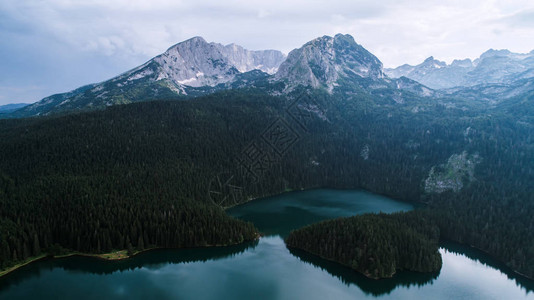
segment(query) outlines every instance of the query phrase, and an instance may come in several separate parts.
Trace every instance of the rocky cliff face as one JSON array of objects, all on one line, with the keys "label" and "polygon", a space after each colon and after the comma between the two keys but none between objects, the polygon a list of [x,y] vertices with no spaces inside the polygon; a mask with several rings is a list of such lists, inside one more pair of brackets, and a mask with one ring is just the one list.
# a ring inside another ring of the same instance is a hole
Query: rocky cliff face
[{"label": "rocky cliff face", "polygon": [[226,46],[216,43],[208,43],[201,37],[195,37],[170,47],[165,53],[156,57],[147,63],[127,73],[118,79],[126,78],[131,81],[147,77],[157,81],[167,79],[175,84],[194,87],[211,86],[231,81],[237,74],[257,69],[271,74],[275,72],[286,57],[280,52],[275,50],[255,51],[247,50],[240,46],[232,44]]},{"label": "rocky cliff face", "polygon": [[279,51],[271,50],[251,51],[234,44],[225,46],[217,43],[208,43],[201,37],[195,37],[170,47],[171,48],[140,66],[107,81],[82,87],[72,91],[47,97],[16,112],[13,117],[23,117],[47,114],[51,112],[96,108],[119,104],[157,99],[170,99],[180,96],[191,96],[209,93],[217,90],[216,85],[232,82],[239,79],[241,74],[246,77],[260,76],[262,74],[242,74],[253,70],[257,70],[272,74],[277,71],[279,66],[285,60],[285,55]]},{"label": "rocky cliff face", "polygon": [[342,77],[346,77],[357,76],[363,78],[369,78],[376,79],[384,77],[382,63],[373,55],[361,46],[355,42],[352,36],[348,35],[337,34],[335,37],[325,36],[312,40],[301,47],[290,52],[287,59],[282,63],[278,71],[275,75],[275,80],[285,80],[291,85],[302,85],[315,87],[324,86],[331,90],[335,86],[337,81]]},{"label": "rocky cliff face", "polygon": [[223,56],[227,58],[230,64],[237,68],[242,73],[254,70],[260,70],[269,74],[274,74],[280,65],[286,58],[284,54],[276,50],[268,50],[250,51],[238,45],[234,44],[223,46],[219,44],[215,44],[223,55]]},{"label": "rocky cliff face", "polygon": [[[527,54],[519,54],[504,50],[490,50],[474,61],[467,59],[453,61],[450,65],[430,57],[418,66],[405,65],[384,71],[381,61],[360,45],[349,35],[338,34],[333,37],[325,36],[317,38],[290,52],[287,58],[280,52],[274,50],[252,51],[234,44],[226,45],[206,42],[202,37],[195,37],[175,45],[142,65],[105,82],[85,86],[67,93],[49,96],[38,102],[11,113],[9,117],[25,117],[67,111],[100,108],[107,106],[134,102],[199,96],[226,89],[245,88],[258,88],[273,95],[289,93],[298,86],[325,89],[329,92],[345,94],[366,92],[376,99],[402,104],[410,100],[411,94],[422,97],[441,96],[481,100],[492,103],[515,96],[531,89],[534,78],[534,51]],[[437,92],[426,87],[443,89]]]}]

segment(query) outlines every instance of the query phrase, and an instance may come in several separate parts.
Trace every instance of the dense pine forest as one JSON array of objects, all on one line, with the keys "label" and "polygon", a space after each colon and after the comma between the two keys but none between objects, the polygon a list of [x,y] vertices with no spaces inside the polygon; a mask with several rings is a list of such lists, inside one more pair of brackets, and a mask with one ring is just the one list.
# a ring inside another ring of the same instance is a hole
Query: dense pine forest
[{"label": "dense pine forest", "polygon": [[318,223],[293,231],[286,240],[286,244],[290,247],[302,249],[318,256],[341,263],[358,271],[371,278],[384,278],[391,277],[399,270],[408,270],[420,272],[433,272],[441,270],[442,260],[438,251],[439,229],[423,214],[418,211],[404,213],[388,214],[371,214],[325,221]]},{"label": "dense pine forest", "polygon": [[[256,231],[252,225],[233,219],[225,214],[224,208],[253,198],[275,194],[287,190],[319,187],[342,188],[362,188],[406,201],[424,202],[429,220],[439,228],[440,237],[472,245],[493,255],[518,272],[534,278],[534,204],[531,185],[534,179],[534,148],[532,118],[534,108],[532,94],[492,106],[455,99],[435,100],[415,96],[400,104],[393,100],[388,89],[375,89],[373,94],[342,91],[331,94],[319,90],[296,91],[286,96],[272,96],[257,90],[241,90],[222,92],[188,101],[157,101],[109,107],[104,110],[58,116],[0,121],[0,265],[6,267],[26,258],[59,247],[72,251],[100,253],[115,249],[159,247],[182,247],[231,244],[256,238]],[[434,269],[438,259],[429,254],[423,267],[403,257],[391,257],[375,276],[390,275],[393,268]],[[402,217],[368,216],[366,220],[376,220],[388,228]],[[419,230],[409,237],[427,243],[426,235]],[[405,225],[398,235],[406,236],[412,225]],[[419,224],[419,213],[408,215],[416,221],[408,224]],[[436,238],[433,234],[427,249],[434,247]],[[358,220],[354,230],[362,230]]]}]

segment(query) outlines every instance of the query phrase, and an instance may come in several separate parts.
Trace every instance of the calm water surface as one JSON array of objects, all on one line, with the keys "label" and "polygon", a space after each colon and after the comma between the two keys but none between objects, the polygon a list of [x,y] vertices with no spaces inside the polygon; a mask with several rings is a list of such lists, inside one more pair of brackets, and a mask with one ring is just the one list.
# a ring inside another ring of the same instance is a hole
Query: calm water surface
[{"label": "calm water surface", "polygon": [[0,299],[233,299],[367,299],[371,298],[390,299],[534,299],[534,282],[515,276],[505,268],[478,251],[451,243],[444,243],[440,251],[443,257],[443,268],[439,273],[429,274],[403,272],[391,279],[371,280],[347,268],[317,258],[300,251],[288,250],[282,240],[291,230],[320,220],[369,212],[386,212],[405,211],[414,208],[409,204],[362,191],[312,190],[301,192],[295,192],[254,201],[229,210],[231,215],[253,222],[266,235],[257,242],[230,247],[151,251],[125,261],[111,262],[79,257],[41,261],[30,265],[0,279]]}]

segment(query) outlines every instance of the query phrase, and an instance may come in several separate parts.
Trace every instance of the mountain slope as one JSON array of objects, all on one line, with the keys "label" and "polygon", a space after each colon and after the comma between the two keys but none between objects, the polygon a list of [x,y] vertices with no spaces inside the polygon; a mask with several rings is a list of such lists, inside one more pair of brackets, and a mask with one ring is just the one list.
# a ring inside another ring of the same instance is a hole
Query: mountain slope
[{"label": "mountain slope", "polygon": [[[229,243],[251,238],[254,234],[245,225],[228,219],[217,206],[229,206],[254,198],[282,192],[317,187],[344,188],[360,188],[409,201],[424,201],[433,212],[430,216],[439,222],[441,237],[473,245],[490,253],[522,273],[533,276],[534,230],[532,191],[534,153],[533,144],[532,96],[513,98],[513,105],[482,109],[476,107],[447,105],[414,95],[399,104],[385,94],[389,89],[363,90],[350,94],[303,87],[275,98],[259,89],[224,91],[190,101],[156,101],[114,106],[98,111],[62,116],[0,121],[0,206],[13,208],[0,212],[0,246],[0,260],[5,264],[34,253],[32,245],[40,245],[42,249],[55,243],[72,250],[98,252],[125,247],[127,238],[134,247],[155,246],[190,246],[216,242]],[[231,189],[212,189],[225,175],[233,180]],[[219,198],[211,197],[211,191],[228,196]]]},{"label": "mountain slope", "polygon": [[154,58],[150,63],[154,62],[157,66],[155,70],[144,65],[127,73],[122,77],[128,77],[129,81],[149,76],[155,80],[169,79],[174,84],[194,87],[211,86],[230,81],[238,74],[258,69],[267,73],[274,73],[285,58],[281,52],[273,50],[259,51],[250,51],[234,44],[225,46],[215,43],[207,43],[202,37],[195,37],[170,47],[165,53]]},{"label": "mountain slope", "polygon": [[352,36],[348,35],[337,34],[335,37],[325,36],[312,40],[301,47],[290,52],[287,59],[281,65],[278,71],[275,75],[275,79],[280,80],[286,80],[290,85],[294,86],[299,84],[314,87],[325,86],[328,90],[332,90],[339,78],[343,77],[358,76],[362,78],[369,78],[376,79],[384,77],[382,67],[382,63],[373,55],[360,45],[355,42]]},{"label": "mountain slope", "polygon": [[348,96],[359,94],[370,94],[376,103],[401,104],[410,102],[415,105],[411,100],[415,97],[430,97],[438,94],[417,82],[407,78],[391,79],[384,76],[382,62],[363,47],[355,42],[354,38],[349,35],[338,34],[333,37],[327,36],[317,38],[290,52],[287,59],[281,65],[277,73],[268,80],[273,85],[283,85],[283,90],[271,90],[270,94],[286,94],[303,87],[324,90],[331,94],[337,95],[344,98]]},{"label": "mountain slope", "polygon": [[459,60],[455,60],[449,65],[432,57],[427,58],[423,63],[415,66],[407,65],[403,65],[393,69],[385,69],[387,75],[393,78],[397,78],[404,76],[417,81],[431,88],[440,89],[458,87],[467,87],[485,84],[508,84],[514,81],[534,77],[534,51],[525,54],[515,53],[505,50],[497,50],[489,49],[473,62],[469,59]]},{"label": "mountain slope", "polygon": [[[467,99],[473,100],[470,105],[483,105],[492,104],[525,92],[531,87],[528,81],[534,73],[534,54],[516,54],[504,50],[500,51],[490,50],[473,62],[469,60],[455,60],[450,66],[431,57],[418,66],[405,65],[393,70],[385,70],[388,75],[401,78],[388,78],[379,59],[360,45],[349,35],[338,34],[333,37],[325,36],[317,38],[290,52],[286,60],[282,53],[273,50],[250,51],[234,44],[225,46],[215,43],[209,43],[200,37],[195,37],[170,47],[167,51],[142,65],[105,82],[88,85],[67,93],[53,95],[17,111],[0,117],[24,117],[93,109],[139,101],[189,99],[223,90],[244,88],[260,89],[272,95],[287,94],[300,86],[324,89],[331,93],[343,95],[365,92],[373,96],[400,104],[411,101],[412,97],[432,97],[439,102],[448,102],[452,105],[459,105]],[[438,87],[459,86],[437,92],[423,85],[425,83]],[[494,80],[501,83],[486,83]]]},{"label": "mountain slope", "polygon": [[29,105],[28,103],[16,103],[12,104],[0,105],[0,113],[4,113],[13,111]]},{"label": "mountain slope", "polygon": [[23,103],[16,103],[14,104],[8,104],[0,106],[0,119],[4,116],[8,116],[12,114],[12,113],[29,105],[31,104]]},{"label": "mountain slope", "polygon": [[9,117],[25,117],[99,108],[120,104],[161,99],[184,99],[212,93],[221,90],[241,88],[260,88],[273,95],[285,94],[300,86],[325,89],[330,92],[346,93],[371,92],[380,97],[386,97],[401,104],[413,94],[420,96],[433,96],[434,92],[418,83],[408,79],[389,79],[385,77],[381,61],[356,42],[352,36],[338,34],[333,37],[325,36],[315,39],[292,51],[286,60],[283,54],[276,50],[250,51],[234,44],[225,46],[215,43],[209,43],[199,36],[172,46],[165,52],[142,65],[105,82],[88,85],[67,93],[53,95],[14,113]]},{"label": "mountain slope", "polygon": [[[247,50],[240,46],[232,44],[226,46],[216,43],[209,43],[200,37],[195,37],[170,47],[164,54],[159,55],[140,66],[104,82],[85,86],[66,93],[49,96],[40,101],[18,111],[10,117],[25,117],[77,110],[99,108],[119,104],[158,99],[177,99],[197,96],[213,92],[219,89],[227,88],[226,84],[238,81],[242,78],[241,74],[257,70],[268,73],[274,73],[285,58],[281,52],[274,50],[253,51]],[[245,78],[263,77],[261,74],[253,73]]]},{"label": "mountain slope", "polygon": [[[403,200],[425,202],[440,229],[440,237],[472,245],[497,257],[515,270],[534,278],[534,204],[532,186],[533,179],[534,96],[530,79],[514,81],[517,86],[508,100],[483,106],[455,91],[438,98],[436,92],[409,78],[390,79],[383,75],[381,62],[347,35],[318,38],[293,52],[273,76],[256,69],[242,74],[238,68],[260,67],[260,61],[231,58],[220,49],[197,38],[105,83],[85,86],[70,93],[48,97],[30,110],[34,114],[102,107],[99,111],[28,119],[0,121],[0,204],[11,209],[0,210],[0,266],[9,265],[56,243],[71,250],[97,252],[132,246],[143,248],[147,246],[175,247],[233,243],[255,238],[252,226],[230,219],[221,208],[284,191],[321,187],[342,188],[361,188]],[[122,105],[113,104],[159,99],[172,100],[209,93],[192,101],[155,101]],[[221,180],[229,178],[236,184],[221,186]],[[203,85],[197,87],[184,84],[185,79]],[[230,46],[231,53],[240,53],[240,49]],[[498,95],[496,87],[485,94]],[[175,58],[178,69],[161,67],[173,65]],[[457,62],[458,67],[469,62]],[[480,93],[476,85],[473,94]]]},{"label": "mountain slope", "polygon": [[467,100],[473,103],[481,102],[486,104],[493,105],[504,102],[510,101],[510,99],[524,95],[532,94],[534,91],[534,77],[531,78],[521,79],[508,83],[481,84],[468,87],[458,87],[441,90],[443,96],[448,96],[457,99],[462,99]]}]

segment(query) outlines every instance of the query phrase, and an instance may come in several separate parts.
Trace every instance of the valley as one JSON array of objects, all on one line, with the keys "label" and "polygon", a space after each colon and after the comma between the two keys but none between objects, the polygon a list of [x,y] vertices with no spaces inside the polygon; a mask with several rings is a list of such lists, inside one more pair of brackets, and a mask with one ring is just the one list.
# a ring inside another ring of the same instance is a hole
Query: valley
[{"label": "valley", "polygon": [[[263,219],[232,218],[232,211],[251,200],[291,191],[321,189],[362,189],[419,206],[411,213],[353,216],[365,212],[358,209],[337,210],[329,218],[348,217],[305,227],[290,234],[288,229],[274,231],[282,237],[258,241],[261,247],[274,243],[280,251],[287,236],[291,246],[340,263],[352,267],[372,278],[393,277],[405,270],[433,273],[448,263],[439,245],[447,240],[481,249],[523,277],[534,278],[534,204],[532,191],[534,152],[534,95],[529,78],[443,90],[435,90],[406,77],[389,78],[379,59],[346,34],[319,37],[284,55],[275,51],[251,52],[240,47],[209,43],[198,37],[180,43],[145,64],[105,82],[88,85],[68,93],[55,95],[1,116],[0,131],[0,268],[4,270],[35,256],[76,252],[98,255],[125,250],[132,253],[153,248],[194,248],[216,245],[245,252],[248,245],[271,229],[262,226]],[[291,230],[327,219],[306,214],[298,216],[303,222]],[[352,251],[372,241],[372,252]],[[332,228],[343,228],[344,235],[331,235]],[[381,263],[366,265],[367,260]]]}]

